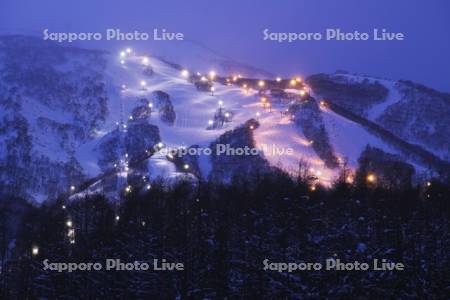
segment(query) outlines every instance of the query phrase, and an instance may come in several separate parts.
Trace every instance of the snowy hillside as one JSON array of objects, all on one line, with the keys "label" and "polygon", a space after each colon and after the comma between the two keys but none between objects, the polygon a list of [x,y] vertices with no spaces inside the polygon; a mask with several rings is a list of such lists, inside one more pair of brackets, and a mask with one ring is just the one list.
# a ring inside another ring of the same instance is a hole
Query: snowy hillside
[{"label": "snowy hillside", "polygon": [[320,74],[311,76],[308,80],[317,95],[377,124],[389,131],[410,144],[417,145],[446,161],[450,161],[450,143],[448,137],[450,133],[450,125],[448,117],[450,110],[450,94],[442,93],[413,82],[401,80],[398,81],[344,73],[337,73],[332,75]]},{"label": "snowy hillside", "polygon": [[[158,56],[124,47],[120,53],[112,53],[61,47],[34,38],[16,37],[0,37],[0,140],[0,190],[5,193],[15,192],[25,197],[40,201],[60,195],[100,191],[115,194],[135,188],[151,188],[151,181],[159,176],[166,178],[176,178],[180,176],[208,179],[213,171],[215,180],[218,169],[234,166],[227,171],[226,181],[241,171],[236,165],[246,170],[264,168],[265,162],[295,174],[300,163],[306,167],[318,184],[329,185],[337,178],[344,167],[357,168],[359,156],[368,145],[396,155],[401,155],[420,172],[429,169],[419,158],[404,156],[404,151],[354,120],[336,112],[313,96],[329,92],[333,86],[327,83],[326,88],[321,89],[312,84],[313,92],[299,79],[266,79],[261,83],[260,78],[271,75],[246,66],[217,64],[210,67],[216,74],[196,73],[205,69],[201,47],[189,47],[189,57],[197,57],[186,64],[186,57],[170,53],[162,59]],[[408,95],[407,91],[400,89],[395,93],[393,84],[384,81],[373,84],[365,81],[369,91],[357,88],[354,95],[365,95],[366,101],[353,106],[344,98],[337,98],[339,103],[357,113],[394,131],[407,140],[416,138],[430,149],[442,150],[445,157],[448,140],[427,144],[425,137],[406,125],[402,128],[393,126],[389,114],[401,101],[398,95]],[[168,149],[180,151],[190,147],[208,148],[220,140],[235,141],[237,145],[255,146],[261,150],[262,161],[224,160],[203,154],[194,159],[186,157],[176,160]],[[247,70],[247,77],[238,76],[242,70]]]}]

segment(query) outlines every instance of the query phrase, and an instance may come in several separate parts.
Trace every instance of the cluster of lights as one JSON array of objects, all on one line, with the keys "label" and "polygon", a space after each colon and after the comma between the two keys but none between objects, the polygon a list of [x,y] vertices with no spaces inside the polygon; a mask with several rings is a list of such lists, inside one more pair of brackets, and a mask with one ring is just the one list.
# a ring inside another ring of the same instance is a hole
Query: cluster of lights
[{"label": "cluster of lights", "polygon": [[68,228],[67,236],[68,236],[70,244],[74,244],[75,242],[75,229],[73,227],[73,223],[70,219],[66,221],[66,225]]},{"label": "cluster of lights", "polygon": [[123,66],[125,63],[125,62],[124,58],[128,55],[132,53],[132,49],[130,48],[126,48],[126,49],[120,52],[119,55],[121,59],[120,62]]}]

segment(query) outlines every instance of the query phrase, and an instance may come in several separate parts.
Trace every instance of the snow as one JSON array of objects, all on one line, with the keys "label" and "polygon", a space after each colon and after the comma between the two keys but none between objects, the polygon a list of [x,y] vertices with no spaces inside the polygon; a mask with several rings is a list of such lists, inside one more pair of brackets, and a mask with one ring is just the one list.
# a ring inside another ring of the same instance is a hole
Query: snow
[{"label": "snow", "polygon": [[[112,55],[107,71],[107,78],[114,83],[107,88],[110,93],[109,110],[110,114],[103,131],[107,132],[114,129],[118,121],[127,119],[141,97],[150,99],[152,92],[160,90],[169,94],[176,113],[176,120],[173,126],[161,121],[157,113],[153,112],[148,122],[159,127],[162,143],[171,148],[195,146],[206,147],[225,132],[234,128],[253,118],[258,119],[260,126],[253,132],[257,148],[269,150],[278,149],[279,153],[265,151],[264,155],[271,165],[278,166],[291,173],[297,172],[299,161],[305,162],[323,185],[330,185],[337,177],[340,168],[328,169],[312,148],[310,143],[302,134],[301,130],[285,115],[281,113],[287,108],[287,104],[273,104],[271,112],[264,109],[256,92],[245,94],[239,87],[215,84],[214,97],[210,93],[198,91],[192,83],[182,76],[181,71],[149,54],[134,54],[125,58],[125,64],[120,64],[119,56]],[[348,159],[348,167],[355,168],[360,154],[368,144],[390,153],[399,153],[396,149],[388,145],[361,126],[327,109],[322,109],[324,124],[329,134],[331,143],[338,157]],[[170,178],[182,175],[161,151],[148,160],[150,178],[162,177]],[[95,141],[80,148],[77,155],[87,173],[96,174],[100,171],[96,166]],[[219,106],[221,100],[224,109],[233,113],[233,120],[220,129],[207,130],[208,123]],[[374,107],[371,112],[371,117],[376,118],[387,107],[399,99],[393,81],[382,81],[390,89],[389,98],[384,102]],[[199,166],[203,176],[207,177],[212,168],[208,155],[199,155]],[[144,58],[148,58],[148,64],[154,71],[153,76],[147,77],[142,74],[146,66],[142,63]],[[125,91],[119,90],[123,83],[128,87]],[[142,80],[146,81],[145,91],[140,84]],[[362,80],[365,78],[353,77],[349,80]],[[291,149],[293,153],[286,153],[286,149]],[[197,72],[190,69],[190,73]]]},{"label": "snow", "polygon": [[401,97],[396,87],[396,82],[392,81],[385,80],[381,80],[380,83],[385,86],[389,90],[388,95],[384,102],[378,104],[373,106],[370,110],[368,114],[368,119],[374,121],[385,112],[388,107],[392,105],[401,100]]},{"label": "snow", "polygon": [[382,139],[370,134],[367,130],[357,123],[356,123],[341,116],[326,108],[321,108],[322,116],[332,144],[337,155],[342,158],[348,160],[349,167],[356,168],[358,163],[357,161],[361,152],[362,152],[367,145],[379,148],[386,152],[390,153],[399,154],[398,151],[391,146],[385,143]]},{"label": "snow", "polygon": [[[117,128],[117,122],[127,121],[132,111],[143,97],[150,100],[153,92],[159,90],[168,93],[176,114],[176,121],[172,126],[161,121],[157,112],[152,112],[149,122],[159,128],[161,139],[165,146],[173,148],[196,145],[206,148],[221,135],[253,118],[259,120],[260,126],[254,130],[254,137],[257,148],[280,152],[265,151],[264,155],[271,165],[280,167],[290,173],[296,173],[300,162],[306,163],[311,172],[318,177],[322,184],[329,185],[336,179],[340,169],[328,169],[300,130],[284,112],[289,104],[273,103],[271,111],[264,109],[256,92],[244,93],[241,88],[234,86],[227,86],[215,83],[214,96],[207,92],[198,91],[195,86],[184,77],[179,70],[148,53],[133,53],[120,58],[118,53],[107,55],[108,62],[104,76],[108,94],[108,115],[102,127],[97,129],[92,138],[82,145],[73,145],[76,159],[80,162],[85,174],[89,178],[99,175],[101,171],[98,165],[98,154],[96,150],[101,137]],[[349,167],[356,168],[360,154],[368,144],[390,153],[399,154],[397,150],[373,135],[360,125],[345,118],[325,108],[321,108],[322,116],[332,145],[338,157],[347,159]],[[72,116],[63,112],[57,113],[33,99],[26,99],[23,111],[31,125],[35,139],[33,144],[34,150],[47,156],[56,161],[67,161],[70,157],[67,150],[62,149],[57,136],[40,130],[37,123],[38,117],[45,117],[56,122],[72,124]],[[229,76],[238,72],[223,73],[230,70],[223,68],[224,58],[210,53],[198,56],[193,53],[199,48],[194,46],[186,56],[194,57],[186,67],[191,74],[200,70],[203,74],[213,68],[219,76]],[[167,159],[164,152],[160,151],[147,160],[149,171],[149,178],[177,178],[186,174],[177,171],[175,165]],[[389,95],[385,102],[373,106],[369,113],[369,118],[373,121],[400,98],[394,81],[376,79],[389,89]],[[233,117],[231,122],[225,124],[223,128],[207,131],[208,121],[212,119],[220,104],[225,110],[232,113]],[[200,170],[203,176],[207,177],[212,167],[208,156],[201,154],[198,158]],[[75,69],[82,64],[75,59],[72,63],[59,66],[65,70]],[[366,78],[359,76],[342,75],[344,79],[360,81]],[[182,64],[186,59],[174,60],[179,56],[170,54],[166,58]],[[151,76],[144,75],[144,71],[149,65],[155,73]],[[143,79],[147,83],[144,90],[141,85]],[[126,89],[122,91],[121,85],[126,85]],[[181,49],[176,49],[176,53],[182,53]],[[256,71],[249,68],[248,73]],[[297,90],[289,90],[290,92],[297,93]],[[126,63],[121,64],[121,59]]]}]

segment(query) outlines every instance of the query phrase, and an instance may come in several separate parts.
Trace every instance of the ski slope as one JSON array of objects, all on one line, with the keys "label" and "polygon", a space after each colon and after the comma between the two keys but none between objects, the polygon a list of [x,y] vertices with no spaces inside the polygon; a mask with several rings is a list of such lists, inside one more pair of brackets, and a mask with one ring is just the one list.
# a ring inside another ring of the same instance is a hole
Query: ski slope
[{"label": "ski slope", "polygon": [[[264,109],[256,92],[245,93],[240,87],[223,85],[216,82],[214,94],[198,91],[195,86],[184,77],[179,70],[154,56],[132,52],[124,57],[111,55],[107,72],[110,84],[109,117],[102,132],[114,130],[120,120],[126,120],[140,98],[149,98],[154,91],[160,90],[169,94],[176,113],[176,120],[173,126],[161,122],[157,113],[152,113],[150,123],[158,126],[163,145],[172,148],[195,146],[206,147],[221,135],[253,118],[260,122],[260,127],[253,132],[257,148],[270,151],[263,151],[266,159],[272,164],[292,173],[297,172],[299,162],[305,163],[323,185],[330,185],[337,177],[341,168],[329,169],[314,151],[310,142],[304,137],[302,132],[289,117],[281,113],[286,110],[288,104],[274,103],[271,110]],[[398,154],[396,150],[357,124],[322,107],[322,117],[336,155],[347,161],[349,167],[356,168],[361,151],[368,145],[380,148],[387,152]],[[173,164],[167,160],[163,153],[156,153],[148,162],[151,178],[161,177],[170,178],[180,175]],[[97,157],[93,143],[81,146],[77,154],[85,169],[91,175],[96,175],[96,163]],[[220,104],[228,112],[233,113],[233,120],[222,128],[213,130],[207,130],[208,124]],[[207,176],[212,168],[208,157],[200,155],[199,166],[203,175]],[[395,101],[397,96],[393,95],[386,102],[372,109],[371,116],[375,118],[385,106]],[[142,74],[146,66],[151,66],[154,72],[153,76],[148,77]],[[121,85],[126,85],[126,90],[121,90]],[[145,88],[140,84],[145,80]],[[233,74],[219,74],[225,76]]]}]

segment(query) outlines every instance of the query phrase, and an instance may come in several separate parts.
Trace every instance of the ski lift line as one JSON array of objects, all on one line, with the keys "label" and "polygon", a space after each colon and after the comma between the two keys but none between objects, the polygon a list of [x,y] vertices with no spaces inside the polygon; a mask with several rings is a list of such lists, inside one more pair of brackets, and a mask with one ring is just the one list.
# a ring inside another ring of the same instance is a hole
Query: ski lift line
[{"label": "ski lift line", "polygon": [[[78,185],[77,190],[77,194],[86,190],[95,183],[122,172],[122,170],[118,170],[114,167],[109,169],[101,174],[93,177],[89,179]],[[128,164],[129,168],[134,168],[144,161],[152,157],[157,151],[153,148],[145,151],[138,157],[134,159],[130,160]],[[74,194],[68,192],[60,194],[59,198],[63,199],[67,199]]]}]

